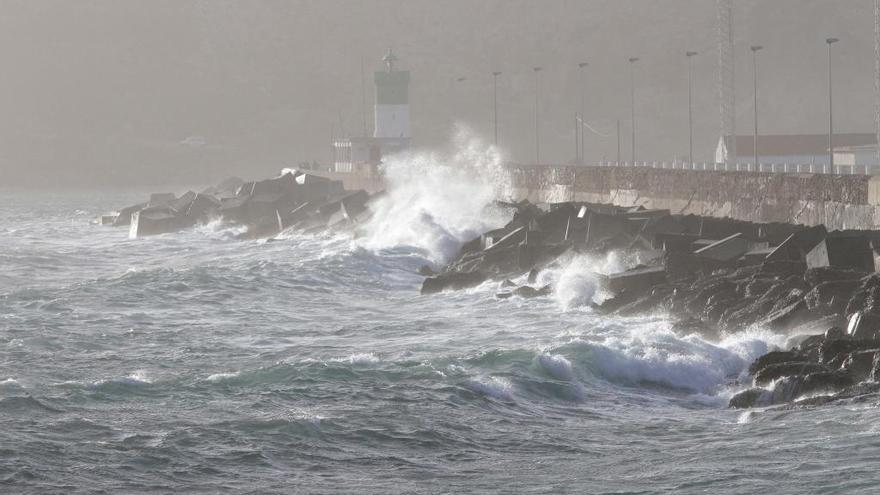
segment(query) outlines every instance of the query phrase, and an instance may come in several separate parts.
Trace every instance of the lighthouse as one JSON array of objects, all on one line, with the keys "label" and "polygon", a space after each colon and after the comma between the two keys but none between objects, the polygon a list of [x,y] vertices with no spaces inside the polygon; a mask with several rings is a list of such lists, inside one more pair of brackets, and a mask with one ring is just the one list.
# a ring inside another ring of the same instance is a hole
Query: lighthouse
[{"label": "lighthouse", "polygon": [[334,169],[337,173],[373,176],[378,173],[378,166],[389,156],[409,148],[411,136],[409,102],[409,94],[410,72],[398,68],[398,58],[390,48],[382,59],[383,67],[374,73],[375,92],[374,125],[372,136],[335,137],[332,143],[334,154]]},{"label": "lighthouse", "polygon": [[390,48],[388,52],[382,59],[385,65],[385,70],[375,72],[374,77],[376,92],[374,115],[374,138],[411,138],[409,112],[408,91],[410,76],[408,71],[397,70],[395,63],[399,60]]}]

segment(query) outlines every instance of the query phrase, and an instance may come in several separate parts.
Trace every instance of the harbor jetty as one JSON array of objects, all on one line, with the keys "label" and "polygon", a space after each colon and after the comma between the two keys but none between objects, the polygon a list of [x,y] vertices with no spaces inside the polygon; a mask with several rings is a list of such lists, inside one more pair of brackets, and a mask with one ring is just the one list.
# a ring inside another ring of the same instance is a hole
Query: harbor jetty
[{"label": "harbor jetty", "polygon": [[677,329],[715,338],[754,326],[799,335],[801,342],[791,349],[774,351],[758,359],[750,368],[752,383],[729,401],[732,407],[767,406],[795,402],[824,403],[880,390],[874,378],[880,378],[880,275],[874,272],[880,248],[880,230],[828,230],[823,226],[806,226],[787,223],[760,223],[706,216],[673,214],[666,210],[575,202],[536,205],[526,201],[501,204],[512,209],[512,219],[502,228],[489,231],[463,245],[457,257],[435,274],[426,266],[422,295],[467,288],[497,280],[499,298],[547,296],[553,287],[536,284],[541,271],[555,267],[577,255],[600,257],[614,250],[635,262],[627,271],[594,276],[605,298],[593,304],[593,310],[607,314],[632,315],[663,312],[675,319]]},{"label": "harbor jetty", "polygon": [[350,191],[343,188],[343,182],[297,170],[285,169],[278,177],[263,180],[246,182],[238,178],[230,178],[200,192],[189,191],[178,197],[172,193],[153,193],[148,201],[122,208],[118,212],[102,215],[99,220],[101,224],[128,227],[130,239],[178,231],[199,224],[217,220],[226,224],[243,227],[242,238],[270,237],[286,229],[292,228],[309,232],[358,223],[367,212],[371,195],[363,190]]}]

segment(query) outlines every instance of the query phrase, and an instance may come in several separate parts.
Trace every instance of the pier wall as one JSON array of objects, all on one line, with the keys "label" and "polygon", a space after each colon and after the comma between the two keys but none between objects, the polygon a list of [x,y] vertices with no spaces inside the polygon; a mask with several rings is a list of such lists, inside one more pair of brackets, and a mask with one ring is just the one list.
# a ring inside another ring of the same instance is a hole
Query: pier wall
[{"label": "pier wall", "polygon": [[675,170],[631,167],[546,166],[524,165],[510,165],[512,193],[514,199],[527,199],[533,202],[581,201],[670,210],[676,214],[696,214],[759,222],[788,222],[809,225],[823,224],[830,229],[873,229],[880,224],[880,176],[815,174],[795,174]]}]

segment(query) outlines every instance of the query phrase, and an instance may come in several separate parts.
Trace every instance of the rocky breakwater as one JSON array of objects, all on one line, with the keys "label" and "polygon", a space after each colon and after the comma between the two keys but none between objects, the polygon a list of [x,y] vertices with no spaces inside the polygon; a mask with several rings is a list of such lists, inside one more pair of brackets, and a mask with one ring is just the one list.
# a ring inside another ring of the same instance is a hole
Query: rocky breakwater
[{"label": "rocky breakwater", "polygon": [[[788,335],[799,345],[787,350],[774,350],[750,365],[748,383],[741,383],[742,377],[730,376],[731,385],[744,390],[730,400],[731,407],[752,407],[797,402],[820,403],[872,393],[880,389],[875,380],[880,380],[880,274],[875,274],[875,258],[880,250],[880,231],[827,231],[824,226],[809,227],[780,223],[756,223],[690,215],[673,215],[667,210],[652,210],[583,203],[564,203],[540,206],[523,202],[506,205],[514,212],[508,224],[465,243],[456,259],[435,274],[425,267],[422,294],[472,287],[494,279],[500,282],[498,297],[537,297],[551,293],[551,286],[536,284],[541,271],[572,260],[596,259],[614,250],[631,263],[629,269],[616,273],[594,275],[605,298],[592,302],[595,312],[622,315],[663,312],[676,319],[676,328],[683,332],[697,332],[710,339],[756,327]],[[528,283],[518,287],[511,279],[526,278]]]},{"label": "rocky breakwater", "polygon": [[179,197],[171,193],[153,193],[148,201],[123,208],[116,212],[101,216],[99,222],[104,225],[127,226],[131,238],[172,232],[216,220],[225,224],[243,227],[242,238],[270,237],[285,229],[311,231],[334,227],[350,226],[362,221],[369,216],[369,202],[374,197],[363,191],[346,191],[341,182],[299,171],[286,169],[276,178],[247,182],[237,178],[231,178],[197,193],[190,190]]}]

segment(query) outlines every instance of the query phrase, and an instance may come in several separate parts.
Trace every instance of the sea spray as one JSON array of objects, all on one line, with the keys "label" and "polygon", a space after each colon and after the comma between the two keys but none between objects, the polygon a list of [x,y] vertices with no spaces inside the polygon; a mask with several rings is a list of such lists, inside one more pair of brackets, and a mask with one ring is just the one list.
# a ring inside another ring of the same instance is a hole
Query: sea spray
[{"label": "sea spray", "polygon": [[599,278],[597,274],[605,275],[624,271],[627,267],[627,263],[618,252],[610,252],[604,256],[576,255],[562,262],[557,268],[548,270],[540,279],[539,283],[550,283],[554,288],[554,297],[561,308],[566,311],[590,305],[594,300],[600,296]]},{"label": "sea spray", "polygon": [[373,216],[366,226],[362,246],[375,250],[404,246],[420,249],[432,262],[441,263],[452,258],[463,243],[490,229],[505,224],[510,218],[510,212],[494,206],[494,200],[509,196],[509,188],[500,153],[496,147],[487,145],[463,126],[456,133],[450,153],[426,152],[409,152],[390,157],[382,167],[388,194],[375,203]]}]

